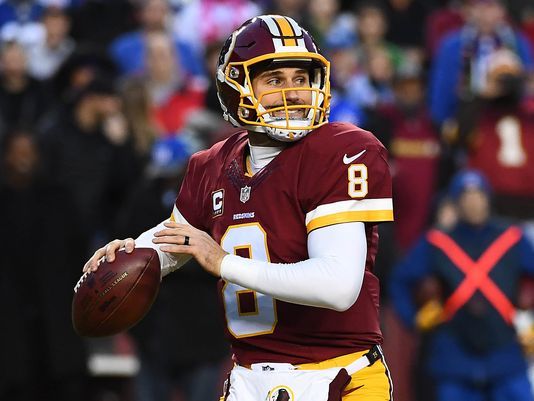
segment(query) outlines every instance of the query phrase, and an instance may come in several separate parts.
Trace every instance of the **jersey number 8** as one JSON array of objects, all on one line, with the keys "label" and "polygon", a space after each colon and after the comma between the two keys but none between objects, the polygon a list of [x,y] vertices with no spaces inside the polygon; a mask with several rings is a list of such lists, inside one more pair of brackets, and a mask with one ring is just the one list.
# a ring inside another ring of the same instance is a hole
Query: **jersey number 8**
[{"label": "jersey number 8", "polygon": [[[273,333],[277,322],[276,305],[275,300],[271,297],[245,288],[233,283],[225,282],[223,289],[223,293],[225,312],[228,328],[233,337],[239,338]],[[259,223],[248,223],[250,224],[230,225],[221,239],[221,247],[228,253],[246,257],[257,260],[270,262],[270,258],[267,246],[267,234]]]},{"label": "jersey number 8", "polygon": [[366,196],[368,192],[368,172],[367,168],[365,164],[351,164],[348,169],[348,193],[351,198],[362,198]]}]

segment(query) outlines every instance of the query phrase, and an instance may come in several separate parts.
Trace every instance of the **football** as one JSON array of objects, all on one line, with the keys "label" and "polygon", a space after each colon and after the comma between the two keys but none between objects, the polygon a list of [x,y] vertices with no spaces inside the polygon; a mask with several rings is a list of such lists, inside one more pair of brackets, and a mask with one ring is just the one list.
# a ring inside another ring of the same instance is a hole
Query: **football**
[{"label": "football", "polygon": [[128,254],[122,250],[116,253],[116,259],[112,262],[102,261],[97,271],[84,273],[74,288],[74,295],[72,305],[72,320],[74,329],[80,336],[89,337],[97,337],[113,335],[131,328],[143,318],[150,308],[158,294],[160,282],[160,265],[159,258],[155,250],[148,248],[135,248],[133,252]]}]

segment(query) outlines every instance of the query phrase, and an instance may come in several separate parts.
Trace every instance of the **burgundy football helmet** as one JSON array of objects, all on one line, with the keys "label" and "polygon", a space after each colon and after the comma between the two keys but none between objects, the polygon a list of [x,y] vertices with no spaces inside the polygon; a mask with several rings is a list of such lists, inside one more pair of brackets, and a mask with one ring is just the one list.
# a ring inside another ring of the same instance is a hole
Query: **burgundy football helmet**
[{"label": "burgundy football helmet", "polygon": [[[288,142],[298,140],[314,129],[328,122],[330,98],[329,63],[320,53],[312,37],[291,18],[277,15],[262,15],[247,21],[228,38],[221,51],[217,68],[217,91],[225,119],[237,127],[243,127],[251,131],[262,132],[277,140]],[[263,93],[258,97],[252,87],[252,76],[256,70],[268,70],[287,66],[303,68],[309,71],[310,87],[305,87],[276,89]],[[287,104],[286,92],[294,90],[311,92],[312,104],[304,105]],[[284,105],[266,109],[261,103],[263,96],[280,91]],[[304,116],[294,119],[292,111],[304,108]],[[282,110],[285,117],[280,117]]]}]

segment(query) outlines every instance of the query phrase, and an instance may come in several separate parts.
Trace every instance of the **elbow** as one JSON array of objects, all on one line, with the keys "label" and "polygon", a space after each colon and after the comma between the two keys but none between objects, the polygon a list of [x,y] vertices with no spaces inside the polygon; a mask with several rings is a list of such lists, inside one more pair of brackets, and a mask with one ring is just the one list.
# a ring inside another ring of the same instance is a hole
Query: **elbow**
[{"label": "elbow", "polygon": [[338,312],[342,312],[346,311],[352,307],[356,301],[359,295],[359,291],[358,291],[346,296],[338,297],[334,303],[332,304],[331,309],[332,309]]},{"label": "elbow", "polygon": [[328,283],[331,285],[325,285],[324,288],[329,288],[329,300],[327,308],[340,312],[346,311],[354,305],[360,294],[364,277],[364,266],[360,269],[355,270],[351,264],[344,270],[345,274],[338,274],[334,282]]},{"label": "elbow", "polygon": [[332,297],[328,301],[326,308],[334,310],[338,312],[342,312],[346,311],[352,307],[356,301],[360,293],[361,287],[361,283],[351,283],[347,285],[347,283],[343,283],[335,287],[331,287],[336,289]]}]

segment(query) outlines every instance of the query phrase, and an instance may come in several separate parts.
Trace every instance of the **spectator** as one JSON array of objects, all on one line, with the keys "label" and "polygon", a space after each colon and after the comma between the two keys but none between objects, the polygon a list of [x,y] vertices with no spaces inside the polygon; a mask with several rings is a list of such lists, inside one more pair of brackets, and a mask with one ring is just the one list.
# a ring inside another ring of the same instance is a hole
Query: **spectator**
[{"label": "spectator", "polygon": [[442,39],[451,33],[461,28],[464,24],[464,17],[461,5],[461,0],[446,0],[445,5],[429,14],[425,20],[425,29],[424,33],[425,43],[425,48],[428,59],[433,59],[437,50],[441,43]]},{"label": "spectator", "polygon": [[199,0],[197,1],[189,2],[177,15],[174,22],[174,30],[178,38],[185,42],[199,54],[203,54],[206,47],[210,42],[217,41],[224,41],[228,35],[244,21],[261,13],[259,8],[255,2],[248,0]]},{"label": "spectator", "polygon": [[390,42],[395,44],[403,48],[407,48],[421,50],[424,45],[424,24],[420,23],[427,17],[428,11],[428,7],[427,2],[423,2],[418,0],[386,0],[385,14],[388,24],[388,29],[386,39]]},{"label": "spectator", "polygon": [[172,41],[175,48],[176,62],[186,74],[194,76],[199,76],[203,74],[201,62],[199,56],[190,45],[180,40],[172,34],[171,28],[169,25],[172,15],[167,0],[143,0],[140,4],[140,17],[141,25],[140,29],[121,35],[110,44],[109,51],[111,56],[117,65],[122,74],[142,73],[146,71],[147,67],[145,63],[147,50],[146,46],[148,35],[155,33],[161,33],[172,37]]},{"label": "spectator", "polygon": [[76,266],[81,264],[85,239],[81,234],[76,210],[65,188],[50,183],[49,177],[42,174],[40,154],[35,142],[33,133],[17,130],[6,137],[1,151],[0,186],[0,238],[4,251],[0,253],[0,313],[5,321],[0,332],[0,399],[13,401],[52,400],[62,401],[87,400],[88,380],[86,369],[86,352],[82,340],[74,334],[71,324],[70,309],[73,284],[79,276]]},{"label": "spectator", "polygon": [[71,32],[72,36],[77,42],[87,46],[98,47],[99,52],[105,50],[114,39],[126,32],[130,32],[138,27],[138,22],[136,18],[136,11],[134,5],[140,1],[124,0],[71,0],[82,4],[75,4],[71,9],[72,21]]},{"label": "spectator", "polygon": [[498,213],[513,218],[528,220],[534,218],[534,211],[532,207],[534,200],[534,169],[529,162],[534,156],[534,109],[529,98],[525,98],[525,70],[518,57],[511,50],[503,49],[493,53],[488,62],[488,76],[486,85],[478,97],[474,98],[469,107],[464,104],[464,109],[459,115],[460,138],[465,136],[465,144],[467,151],[467,162],[469,166],[480,170],[487,176],[494,191],[494,204]]},{"label": "spectator", "polygon": [[134,149],[138,157],[143,160],[143,164],[148,163],[153,143],[157,137],[161,136],[156,123],[152,110],[152,105],[146,81],[139,77],[130,77],[122,83],[120,92],[124,113],[124,117],[129,125],[129,129],[132,134],[132,140]]},{"label": "spectator", "polygon": [[439,135],[432,123],[429,110],[425,101],[425,85],[421,67],[417,65],[407,66],[396,73],[393,82],[395,102],[377,108],[373,113],[369,112],[366,128],[374,132],[380,133],[379,138],[389,148],[393,163],[393,186],[397,209],[394,227],[395,243],[398,251],[404,252],[408,250],[428,226],[435,193],[437,189],[440,148]]},{"label": "spectator", "polygon": [[321,49],[328,50],[328,41],[335,41],[336,37],[344,35],[351,35],[356,37],[356,18],[350,13],[340,13],[341,4],[339,0],[311,0],[308,5],[307,19],[306,24],[309,28],[310,33],[313,35],[318,45]]},{"label": "spectator", "polygon": [[356,12],[359,41],[358,51],[360,60],[366,60],[371,57],[371,51],[378,49],[383,49],[388,53],[394,68],[400,66],[403,57],[401,49],[386,40],[386,35],[388,28],[388,23],[382,3],[377,0],[366,0],[357,6]]},{"label": "spectator", "polygon": [[194,111],[202,108],[204,101],[204,90],[188,80],[176,63],[175,49],[169,36],[163,33],[154,33],[147,36],[146,68],[146,79],[153,109],[161,131],[165,135],[177,135],[185,124],[189,115]]},{"label": "spectator", "polygon": [[[496,401],[505,400],[533,400],[533,394],[527,377],[526,362],[513,323],[520,279],[522,274],[534,275],[534,249],[520,228],[499,222],[491,216],[489,186],[484,176],[473,170],[461,172],[453,178],[449,192],[458,209],[459,221],[451,230],[435,229],[429,231],[394,270],[389,284],[393,305],[406,325],[430,332],[428,356],[426,366],[436,383],[438,401],[491,399]],[[432,277],[435,284],[429,292],[417,286]],[[414,291],[419,294],[421,308],[417,311],[412,295]]]},{"label": "spectator", "polygon": [[74,51],[65,61],[60,67],[50,82],[52,89],[54,100],[59,103],[72,101],[72,97],[96,78],[103,76],[113,80],[117,75],[117,69],[110,57],[105,53],[92,46],[78,44]]},{"label": "spectator", "polygon": [[365,122],[365,115],[363,107],[350,99],[348,83],[355,79],[360,71],[357,49],[357,38],[355,32],[343,29],[337,34],[329,36],[327,40],[326,47],[330,56],[331,64],[331,77],[332,97],[330,107],[330,121],[339,121],[350,122],[361,127]]},{"label": "spectator", "polygon": [[23,48],[17,42],[9,42],[2,45],[0,56],[1,69],[0,78],[0,137],[2,131],[7,132],[21,125],[28,126],[35,125],[45,113],[48,108],[47,100],[42,86],[39,82],[28,75],[26,55]]},{"label": "spectator", "polygon": [[385,48],[379,47],[368,50],[365,68],[366,73],[359,74],[349,81],[346,88],[348,96],[351,102],[361,108],[366,109],[371,109],[388,104],[392,103],[394,99],[393,92],[391,86],[395,70],[390,55]]},{"label": "spectator", "polygon": [[25,46],[30,45],[39,41],[43,34],[44,29],[40,23],[44,8],[43,5],[31,0],[7,0],[0,3],[0,41],[16,41]]},{"label": "spectator", "polygon": [[131,148],[127,126],[122,118],[119,99],[111,83],[100,77],[94,80],[81,90],[72,104],[65,107],[50,126],[41,136],[44,147],[47,164],[47,173],[69,189],[80,212],[79,225],[85,229],[87,236],[91,238],[92,244],[108,238],[110,234],[110,215],[114,215],[128,191],[133,179],[139,172],[138,162]]},{"label": "spectator", "polygon": [[64,61],[68,58],[75,48],[75,43],[68,35],[70,24],[70,20],[67,14],[63,10],[52,7],[45,10],[42,21],[45,30],[45,34],[41,41],[29,47],[28,54],[28,66],[29,74],[37,79],[44,80],[52,77]]},{"label": "spectator", "polygon": [[462,29],[451,34],[444,39],[439,48],[435,59],[433,63],[430,81],[430,104],[433,120],[440,125],[446,121],[455,117],[460,99],[468,99],[472,96],[480,93],[487,79],[488,60],[491,54],[499,49],[506,48],[517,54],[528,72],[533,71],[534,63],[530,46],[525,38],[507,22],[506,10],[499,0],[469,0],[466,8],[467,14],[467,21]]}]

